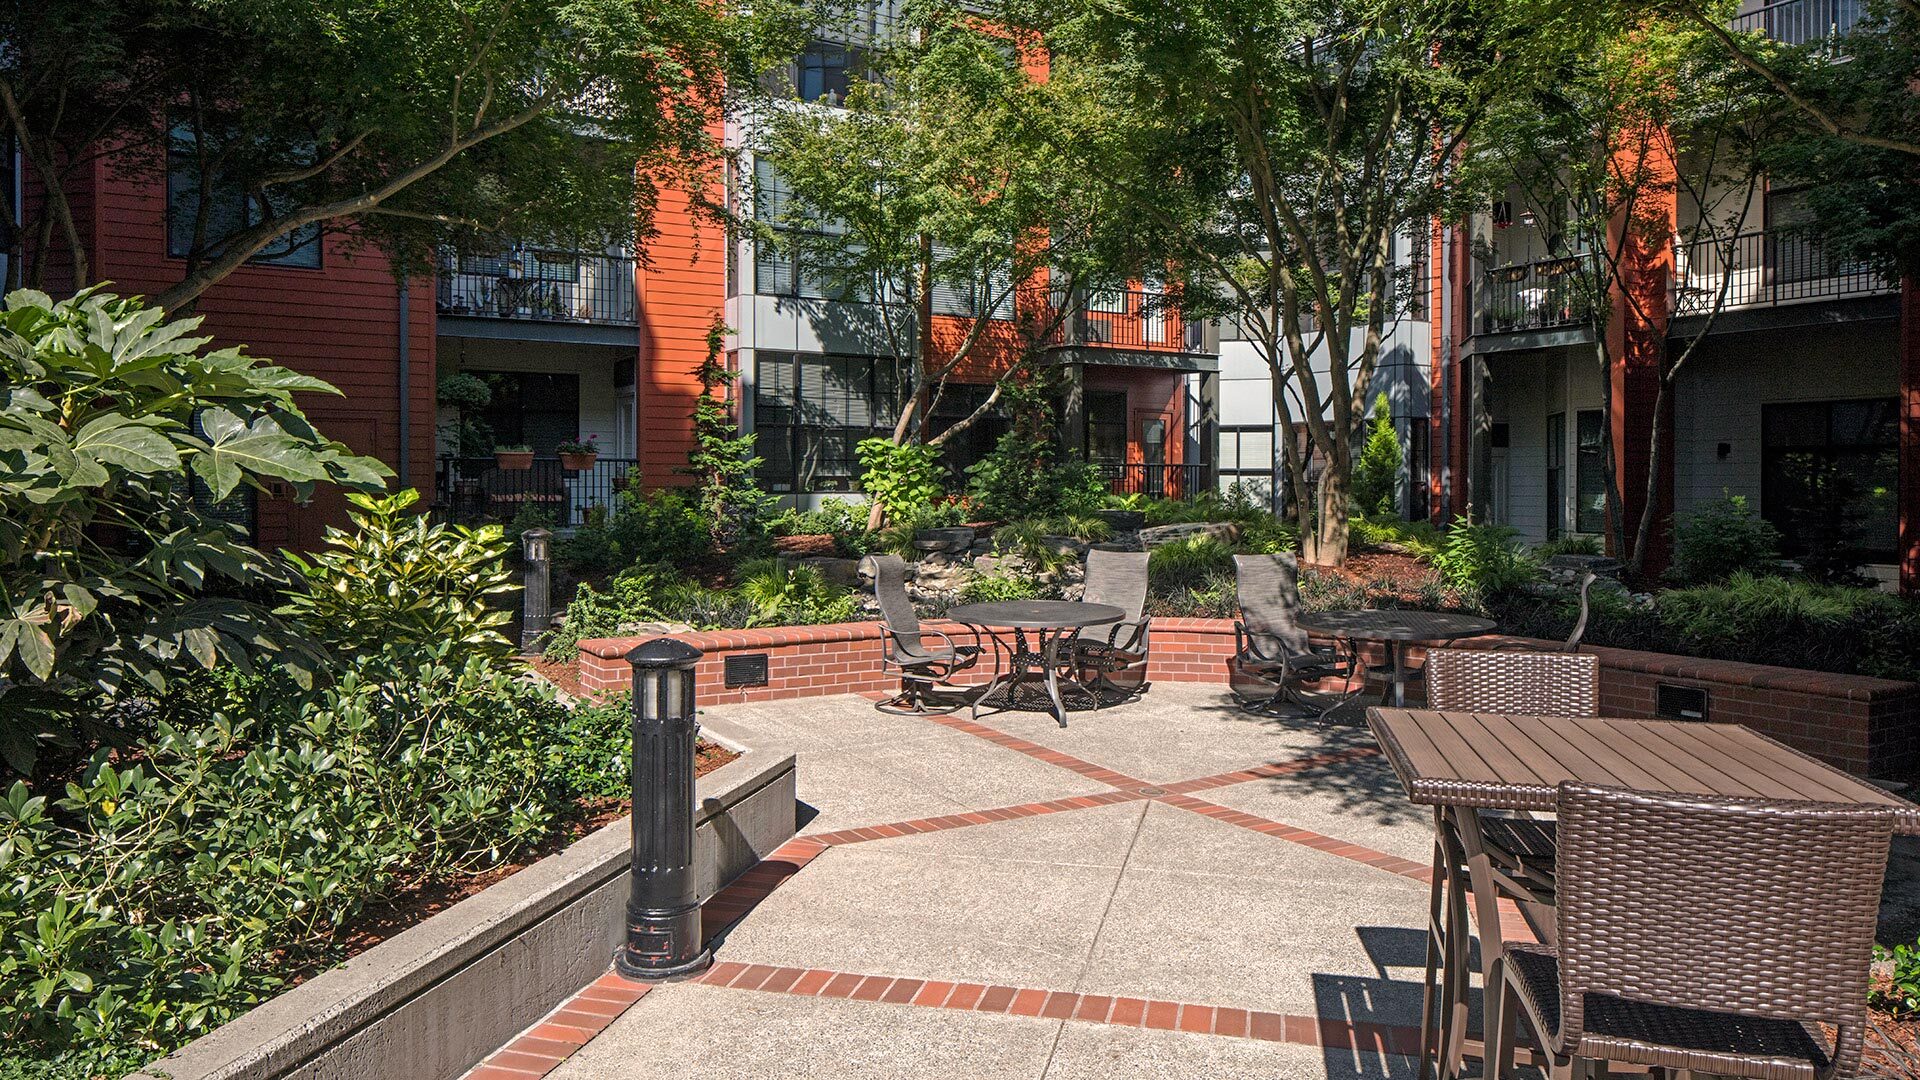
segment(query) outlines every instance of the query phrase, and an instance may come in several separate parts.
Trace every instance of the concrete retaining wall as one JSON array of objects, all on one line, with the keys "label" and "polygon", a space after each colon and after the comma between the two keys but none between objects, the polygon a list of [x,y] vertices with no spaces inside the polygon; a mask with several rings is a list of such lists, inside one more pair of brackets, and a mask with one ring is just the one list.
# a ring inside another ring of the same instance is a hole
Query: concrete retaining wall
[{"label": "concrete retaining wall", "polygon": [[[252,1010],[130,1078],[134,1080],[452,1080],[605,971],[623,934],[631,819],[623,819]],[[695,866],[703,900],[796,833],[794,755],[785,749],[747,743],[725,725],[702,720],[704,735],[741,751],[741,757],[699,779]]]}]

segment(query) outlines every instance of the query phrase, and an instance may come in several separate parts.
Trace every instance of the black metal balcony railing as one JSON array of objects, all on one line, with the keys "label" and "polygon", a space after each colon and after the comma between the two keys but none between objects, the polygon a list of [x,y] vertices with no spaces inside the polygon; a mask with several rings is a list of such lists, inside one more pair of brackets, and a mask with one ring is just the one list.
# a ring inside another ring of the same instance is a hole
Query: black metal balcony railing
[{"label": "black metal balcony railing", "polygon": [[1591,255],[1573,256],[1491,268],[1477,281],[1475,307],[1481,334],[1561,328],[1582,323],[1586,316],[1584,297],[1591,286]]},{"label": "black metal balcony railing", "polygon": [[1851,31],[1866,15],[1865,0],[1778,0],[1731,19],[1730,28],[1736,32],[1760,32],[1775,41],[1790,45],[1801,45],[1836,40]]},{"label": "black metal balcony railing", "polygon": [[637,465],[636,459],[599,456],[589,470],[566,470],[558,457],[536,457],[528,469],[502,469],[495,457],[475,458],[441,457],[436,470],[436,514],[443,519],[467,525],[511,522],[525,510],[554,527],[575,527],[585,524],[595,509],[613,513],[619,491],[625,487],[630,470]]},{"label": "black metal balcony railing", "polygon": [[1207,463],[1153,464],[1137,462],[1122,463],[1096,462],[1095,466],[1113,494],[1138,494],[1153,498],[1190,499],[1213,489],[1213,466]]},{"label": "black metal balcony railing", "polygon": [[1677,248],[1674,287],[1674,314],[1699,315],[1711,313],[1725,288],[1722,310],[1776,305],[1810,300],[1863,296],[1893,291],[1897,286],[1860,263],[1842,260],[1826,253],[1816,238],[1803,234],[1778,231],[1745,233],[1731,239],[1703,239]]},{"label": "black metal balcony railing", "polygon": [[634,265],[631,257],[540,248],[522,248],[496,257],[442,252],[437,285],[437,309],[440,314],[618,325],[638,325]]},{"label": "black metal balcony railing", "polygon": [[[1143,290],[1110,289],[1090,291],[1081,310],[1068,319],[1059,334],[1059,344],[1107,346],[1112,348],[1197,352],[1206,351],[1203,323],[1184,319],[1175,298],[1162,293]],[[1056,292],[1053,302],[1057,305],[1067,302],[1064,293]]]}]

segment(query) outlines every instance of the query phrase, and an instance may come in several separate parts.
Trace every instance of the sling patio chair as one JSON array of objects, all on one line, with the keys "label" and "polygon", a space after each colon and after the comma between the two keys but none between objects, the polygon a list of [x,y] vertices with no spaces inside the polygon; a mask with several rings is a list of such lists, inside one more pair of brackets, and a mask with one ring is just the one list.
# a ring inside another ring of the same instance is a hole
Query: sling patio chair
[{"label": "sling patio chair", "polygon": [[1300,685],[1331,677],[1352,678],[1354,658],[1335,647],[1314,646],[1297,622],[1304,609],[1298,587],[1298,566],[1293,554],[1234,555],[1240,618],[1235,624],[1235,654],[1230,665],[1230,691],[1245,710],[1273,715],[1287,703],[1313,713],[1319,720],[1350,698],[1350,694],[1335,695],[1331,703],[1320,707],[1305,698]]},{"label": "sling patio chair", "polygon": [[[935,690],[958,691],[969,689],[951,684],[950,677],[977,664],[983,649],[977,629],[970,644],[961,644],[945,631],[922,628],[906,589],[906,563],[896,555],[868,555],[860,563],[860,574],[871,578],[882,616],[882,672],[897,672],[902,682],[898,696],[875,703],[879,711],[907,715],[921,715],[941,710],[931,705],[929,697]],[[928,636],[938,640],[930,644]]]},{"label": "sling patio chair", "polygon": [[1568,782],[1558,785],[1556,806],[1561,826],[1557,949],[1511,942],[1496,962],[1487,992],[1488,1076],[1510,1076],[1519,1017],[1548,1056],[1549,1080],[1565,1080],[1607,1063],[1778,1080],[1832,1080],[1856,1075],[1861,1064],[1871,955],[1893,820],[1887,807],[1647,793]]},{"label": "sling patio chair", "polygon": [[1143,614],[1148,590],[1149,555],[1144,552],[1124,552],[1093,549],[1088,552],[1082,601],[1110,605],[1126,613],[1122,622],[1083,627],[1073,640],[1072,663],[1083,671],[1094,673],[1101,689],[1114,691],[1125,698],[1145,693],[1150,640],[1149,619]]}]

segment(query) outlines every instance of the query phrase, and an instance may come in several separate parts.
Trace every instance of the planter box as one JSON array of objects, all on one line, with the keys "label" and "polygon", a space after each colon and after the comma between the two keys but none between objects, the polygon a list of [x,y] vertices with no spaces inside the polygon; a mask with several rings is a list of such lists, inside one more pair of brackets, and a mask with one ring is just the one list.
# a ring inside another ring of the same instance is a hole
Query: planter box
[{"label": "planter box", "polygon": [[495,452],[496,465],[500,470],[515,471],[526,471],[531,469],[534,457],[533,452]]},{"label": "planter box", "polygon": [[559,453],[558,457],[563,471],[578,472],[591,470],[595,465],[598,455],[594,453]]},{"label": "planter box", "polygon": [[[129,1078],[143,1080],[453,1080],[608,969],[614,948],[624,938],[631,826],[627,817],[256,1008]],[[796,830],[794,756],[783,748],[747,744],[724,723],[702,721],[705,735],[742,751],[740,757],[698,780],[695,873],[703,900],[792,837]]]}]

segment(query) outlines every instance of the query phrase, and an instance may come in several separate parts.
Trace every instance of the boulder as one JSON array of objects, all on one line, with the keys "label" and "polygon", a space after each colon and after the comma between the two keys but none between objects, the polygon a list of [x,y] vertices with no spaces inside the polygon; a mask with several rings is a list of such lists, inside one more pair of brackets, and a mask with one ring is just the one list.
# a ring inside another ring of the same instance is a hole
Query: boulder
[{"label": "boulder", "polygon": [[912,544],[916,550],[932,553],[937,552],[944,553],[965,554],[975,541],[975,530],[967,527],[945,527],[916,530]]},{"label": "boulder", "polygon": [[809,557],[795,561],[798,566],[811,568],[820,574],[828,583],[849,588],[856,588],[860,587],[859,568],[860,559],[829,557]]},{"label": "boulder", "polygon": [[1237,543],[1241,534],[1240,526],[1233,522],[1190,522],[1146,528],[1139,531],[1139,538],[1143,548],[1150,551],[1155,548],[1170,543],[1188,540],[1202,535],[1228,545]]},{"label": "boulder", "polygon": [[1103,509],[1096,512],[1097,516],[1104,521],[1117,533],[1138,531],[1145,526],[1145,515],[1143,511],[1120,509]]},{"label": "boulder", "polygon": [[1576,577],[1581,573],[1590,571],[1600,577],[1617,577],[1623,565],[1618,559],[1602,555],[1558,554],[1547,559],[1545,563],[1546,568],[1570,570]]}]

